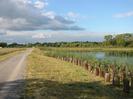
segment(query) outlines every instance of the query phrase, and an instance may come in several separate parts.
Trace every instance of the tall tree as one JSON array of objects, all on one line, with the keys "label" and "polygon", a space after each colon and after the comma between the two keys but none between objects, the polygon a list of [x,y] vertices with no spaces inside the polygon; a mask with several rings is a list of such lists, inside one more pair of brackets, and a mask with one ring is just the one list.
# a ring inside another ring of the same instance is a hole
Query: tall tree
[{"label": "tall tree", "polygon": [[104,42],[106,46],[112,45],[113,36],[111,35],[106,35],[105,37],[104,35],[105,42]]}]

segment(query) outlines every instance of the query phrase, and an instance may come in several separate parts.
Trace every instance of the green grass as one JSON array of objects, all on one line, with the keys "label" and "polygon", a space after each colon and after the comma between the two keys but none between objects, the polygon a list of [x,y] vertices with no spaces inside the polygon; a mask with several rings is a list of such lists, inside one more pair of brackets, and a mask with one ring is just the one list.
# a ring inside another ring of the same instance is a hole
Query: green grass
[{"label": "green grass", "polygon": [[26,49],[22,48],[0,48],[0,61],[4,60],[22,51]]},{"label": "green grass", "polygon": [[92,74],[82,68],[82,67],[74,65],[70,63],[65,62],[54,58],[48,57],[44,55],[44,51],[40,51],[39,49],[35,49],[28,58],[28,65],[26,73],[25,84],[25,88],[22,99],[23,98],[26,99],[132,99],[133,95],[131,94],[127,95],[123,94],[122,89],[118,87],[115,88],[113,87],[109,84],[105,84],[102,78],[96,77]]},{"label": "green grass", "polygon": [[92,48],[94,47],[90,48],[82,47],[84,48],[79,47],[81,48],[76,47],[72,48],[73,47],[65,47],[67,48],[63,47],[40,47],[40,49],[51,50],[61,50],[74,51],[117,51],[122,52],[122,51],[126,52],[124,51],[133,52],[133,48],[124,48],[126,47],[122,48],[124,47],[120,48],[104,48],[98,47]]}]

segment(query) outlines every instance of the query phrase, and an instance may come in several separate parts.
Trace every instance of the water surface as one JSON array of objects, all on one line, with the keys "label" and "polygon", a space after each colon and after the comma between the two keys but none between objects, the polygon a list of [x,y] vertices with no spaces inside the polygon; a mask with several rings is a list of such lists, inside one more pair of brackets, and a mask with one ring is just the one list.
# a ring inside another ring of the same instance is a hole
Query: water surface
[{"label": "water surface", "polygon": [[111,52],[97,51],[96,52],[94,51],[90,52],[75,52],[75,54],[80,54],[82,58],[83,57],[88,57],[89,59],[90,56],[102,61],[106,61],[112,63],[116,63],[120,65],[125,65],[132,66],[133,68],[133,52],[121,52],[115,51]]}]

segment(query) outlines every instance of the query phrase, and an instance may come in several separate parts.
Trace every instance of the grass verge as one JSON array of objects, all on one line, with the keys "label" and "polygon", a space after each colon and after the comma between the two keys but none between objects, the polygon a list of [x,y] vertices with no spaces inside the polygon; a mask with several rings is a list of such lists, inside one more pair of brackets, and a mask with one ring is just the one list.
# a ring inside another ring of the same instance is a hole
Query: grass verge
[{"label": "grass verge", "polygon": [[44,56],[44,52],[39,50],[40,49],[35,49],[32,53],[28,58],[28,65],[26,73],[25,89],[23,94],[23,98],[26,99],[132,99],[132,95],[131,94],[127,95],[122,93],[122,89],[117,87],[118,88],[115,88],[109,85],[104,83],[103,79],[96,77],[92,74],[85,70],[81,67],[59,60],[50,57]]},{"label": "grass verge", "polygon": [[0,50],[0,61],[2,61],[8,58],[21,52],[26,49],[22,48],[3,48],[1,49]]}]

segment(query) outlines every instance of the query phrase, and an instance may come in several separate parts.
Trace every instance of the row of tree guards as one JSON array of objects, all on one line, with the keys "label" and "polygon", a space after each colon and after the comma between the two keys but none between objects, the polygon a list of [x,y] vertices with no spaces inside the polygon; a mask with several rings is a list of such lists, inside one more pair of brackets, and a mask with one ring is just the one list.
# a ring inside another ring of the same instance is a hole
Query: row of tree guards
[{"label": "row of tree guards", "polygon": [[56,58],[60,59],[64,61],[70,62],[76,65],[84,67],[85,69],[92,73],[96,76],[100,76],[100,77],[104,78],[105,82],[109,82],[114,86],[121,86],[122,84],[123,88],[123,92],[128,93],[129,93],[132,88],[133,90],[133,73],[131,71],[127,71],[126,67],[119,68],[119,69],[114,66],[115,65],[107,66],[103,69],[100,65],[100,63],[98,66],[94,66],[91,64],[90,64],[86,61],[81,60],[79,59],[66,57],[54,56]]}]

